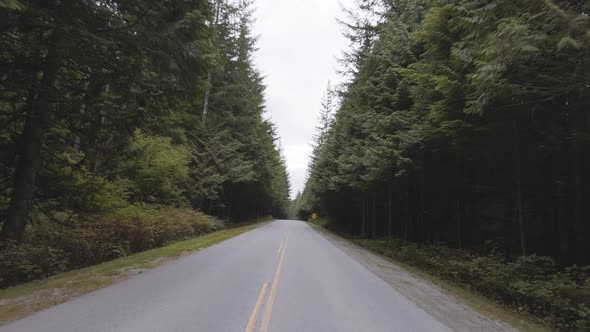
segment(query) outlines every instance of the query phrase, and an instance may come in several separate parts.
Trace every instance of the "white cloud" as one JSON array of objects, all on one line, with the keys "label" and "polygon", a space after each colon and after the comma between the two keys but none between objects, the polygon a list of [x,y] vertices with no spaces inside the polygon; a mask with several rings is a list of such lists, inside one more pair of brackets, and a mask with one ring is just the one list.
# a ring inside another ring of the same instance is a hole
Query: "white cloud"
[{"label": "white cloud", "polygon": [[[277,132],[280,137],[290,175],[293,196],[304,187],[306,168],[311,152],[311,143],[320,107],[320,101],[328,81],[337,82],[336,70],[338,66],[337,59],[347,45],[347,40],[341,35],[341,27],[335,19],[342,16],[338,0],[255,0],[255,6],[257,7],[254,33],[260,36],[256,57],[256,65],[265,77],[267,114],[277,126]],[[347,5],[351,0],[341,1]]]}]

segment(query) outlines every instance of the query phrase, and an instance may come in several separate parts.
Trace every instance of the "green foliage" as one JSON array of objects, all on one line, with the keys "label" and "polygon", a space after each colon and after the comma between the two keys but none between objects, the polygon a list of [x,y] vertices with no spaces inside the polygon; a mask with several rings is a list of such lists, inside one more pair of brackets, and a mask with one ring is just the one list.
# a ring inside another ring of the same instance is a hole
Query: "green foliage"
[{"label": "green foliage", "polygon": [[133,205],[100,214],[91,214],[81,219],[70,221],[64,220],[60,224],[44,219],[28,229],[26,241],[19,244],[12,242],[7,243],[0,252],[0,287],[4,288],[15,284],[45,277],[61,272],[99,263],[155,248],[161,247],[169,243],[187,239],[225,228],[224,222],[188,208],[156,207],[145,205]]},{"label": "green foliage", "polygon": [[52,189],[52,193],[61,193],[67,201],[67,209],[81,213],[93,213],[111,211],[114,209],[127,206],[130,194],[129,189],[131,185],[128,180],[121,180],[109,181],[103,176],[91,173],[85,166],[77,167],[68,165],[58,170],[53,174],[56,178],[51,181],[55,181],[55,185]]},{"label": "green foliage", "polygon": [[[549,232],[536,231],[544,227],[562,230],[561,239],[572,239],[573,223],[581,233],[576,239],[576,258],[570,252],[559,252],[561,263],[590,264],[590,248],[582,240],[590,231],[584,224],[590,214],[586,203],[588,178],[580,172],[588,166],[588,143],[581,138],[590,131],[587,110],[590,100],[587,93],[588,77],[590,19],[572,6],[545,1],[480,1],[436,2],[408,0],[395,3],[381,2],[389,11],[378,25],[357,26],[359,34],[368,28],[376,34],[363,42],[361,56],[352,59],[356,72],[340,91],[341,100],[334,123],[314,152],[309,168],[309,179],[298,203],[302,216],[314,210],[343,224],[352,232],[397,234],[420,242],[428,238],[443,238],[454,245],[478,248],[487,241],[502,238],[502,245],[510,254],[540,252],[557,257],[557,245],[548,250],[535,237],[556,241]],[[469,224],[455,225],[470,216]],[[538,221],[543,227],[527,229]],[[366,5],[359,10],[376,10]],[[555,203],[555,194],[564,199]],[[369,205],[376,205],[375,211],[369,211]],[[518,233],[511,228],[519,223]],[[546,208],[558,205],[558,211]]]},{"label": "green foliage", "polygon": [[19,244],[12,242],[3,244],[3,249],[0,253],[0,288],[4,288],[19,283],[47,277],[54,274],[65,271],[69,263],[69,256],[65,251],[47,246],[35,246],[28,244]]},{"label": "green foliage", "polygon": [[590,326],[589,310],[590,306],[590,270],[586,268],[572,267],[562,272],[558,271],[552,258],[532,255],[519,257],[514,261],[509,261],[499,255],[480,256],[468,251],[451,249],[444,245],[429,244],[420,246],[416,244],[397,239],[372,240],[368,239],[354,239],[355,242],[376,252],[422,269],[442,278],[478,291],[486,296],[511,307],[514,311],[527,312],[541,318],[547,323],[561,330],[568,331],[586,331]]},{"label": "green foliage", "polygon": [[129,190],[134,201],[166,203],[170,204],[179,201],[183,192],[181,184],[188,180],[189,170],[188,166],[189,160],[189,152],[185,147],[172,144],[171,138],[166,137],[148,136],[137,129],[120,165],[121,175],[130,180],[131,184]]},{"label": "green foliage", "polygon": [[[70,226],[61,227],[55,226],[56,241],[60,242],[59,247],[71,254],[72,267],[77,267],[93,264],[126,255],[132,253],[139,252],[162,246],[168,243],[185,239],[203,234],[213,230],[208,216],[190,209],[180,209],[168,207],[155,208],[148,206],[129,206],[104,215],[89,216],[88,219]],[[39,237],[47,232],[41,231]]]},{"label": "green foliage", "polygon": [[212,216],[207,216],[207,221],[209,229],[212,231],[222,230],[222,229],[226,228],[226,222],[216,217]]},{"label": "green foliage", "polygon": [[[4,69],[0,87],[0,238],[22,240],[34,246],[44,237],[39,234],[29,237],[29,221],[49,233],[54,232],[46,223],[77,225],[68,236],[72,242],[70,252],[78,244],[94,262],[177,238],[174,232],[198,233],[185,224],[172,229],[166,218],[156,222],[149,214],[121,215],[121,224],[103,221],[131,208],[129,204],[198,209],[223,220],[235,221],[272,214],[285,216],[289,193],[288,175],[272,124],[264,118],[264,84],[252,61],[256,38],[251,36],[252,10],[250,1],[132,1],[55,1],[48,3],[36,1],[3,1],[0,6],[2,17],[6,19],[0,32],[0,67]],[[121,235],[120,242],[111,243],[109,237],[97,237],[94,227],[110,228],[107,224],[133,234],[138,243]],[[223,222],[211,221],[211,228],[223,228]],[[84,222],[97,226],[79,227]]]},{"label": "green foliage", "polygon": [[264,87],[261,76],[253,66],[252,55],[255,48],[255,39],[251,35],[252,13],[250,1],[243,1],[235,3],[221,1],[218,7],[219,12],[216,20],[218,54],[216,62],[218,66],[211,71],[211,87],[208,102],[209,113],[203,116],[199,135],[193,134],[189,135],[191,159],[189,166],[190,178],[187,185],[186,195],[192,205],[206,212],[226,219],[237,220],[272,214],[278,217],[286,215],[286,211],[289,192],[288,176],[283,158],[277,147],[277,138],[272,124],[264,119]]}]

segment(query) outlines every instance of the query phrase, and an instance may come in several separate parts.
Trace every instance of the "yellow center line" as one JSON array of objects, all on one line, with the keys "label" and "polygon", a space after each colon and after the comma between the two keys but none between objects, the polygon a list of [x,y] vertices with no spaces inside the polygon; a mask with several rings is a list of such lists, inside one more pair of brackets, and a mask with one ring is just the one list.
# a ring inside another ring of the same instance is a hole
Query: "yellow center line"
[{"label": "yellow center line", "polygon": [[275,297],[276,295],[278,284],[279,279],[283,261],[287,245],[288,239],[288,235],[287,233],[284,241],[284,245],[281,246],[282,251],[280,254],[279,260],[273,281],[271,289],[269,295],[265,308],[259,332],[267,332],[269,324]]},{"label": "yellow center line", "polygon": [[281,243],[279,248],[278,249],[278,253],[280,254],[283,247],[285,241],[283,240]]},{"label": "yellow center line", "polygon": [[259,311],[268,287],[269,282],[265,282],[262,288],[259,293],[255,306],[250,316],[246,327],[244,331],[247,332],[252,332],[254,328],[258,314]]}]

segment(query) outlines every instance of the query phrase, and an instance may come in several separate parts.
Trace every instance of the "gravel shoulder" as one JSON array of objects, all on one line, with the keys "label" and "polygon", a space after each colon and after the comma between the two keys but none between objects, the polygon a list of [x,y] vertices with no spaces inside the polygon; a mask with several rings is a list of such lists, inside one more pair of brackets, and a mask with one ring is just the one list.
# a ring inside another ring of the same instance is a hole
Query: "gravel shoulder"
[{"label": "gravel shoulder", "polygon": [[371,252],[328,231],[314,227],[321,234],[338,248],[389,284],[398,291],[449,328],[456,331],[517,331],[519,330],[504,322],[483,315],[473,309],[461,299],[438,286],[411,273],[392,261]]}]

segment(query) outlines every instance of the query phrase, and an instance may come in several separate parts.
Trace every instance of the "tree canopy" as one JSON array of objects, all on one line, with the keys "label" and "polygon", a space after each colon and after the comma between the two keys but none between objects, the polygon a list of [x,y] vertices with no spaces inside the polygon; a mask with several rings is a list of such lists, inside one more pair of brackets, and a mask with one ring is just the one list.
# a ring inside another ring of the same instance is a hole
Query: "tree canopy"
[{"label": "tree canopy", "polygon": [[135,1],[33,1],[11,0],[0,3],[1,28],[0,83],[0,215],[2,222],[1,240],[22,240],[29,224],[48,219],[59,223],[105,213],[130,205],[189,207],[229,220],[238,220],[273,214],[278,217],[285,215],[289,196],[288,175],[273,126],[264,116],[264,83],[252,60],[256,39],[251,33],[251,2],[246,0]]},{"label": "tree canopy", "polygon": [[366,237],[395,236],[418,242],[445,242],[456,247],[518,255],[535,254],[553,256],[563,265],[590,263],[590,248],[586,239],[590,236],[589,178],[590,110],[590,22],[587,3],[583,1],[522,0],[514,1],[462,0],[453,1],[433,0],[363,1],[348,12],[358,15],[346,25],[354,48],[344,58],[350,80],[340,88],[340,105],[326,139],[314,150],[309,179],[298,203],[298,212],[303,219],[313,211],[327,216],[343,230]]}]

